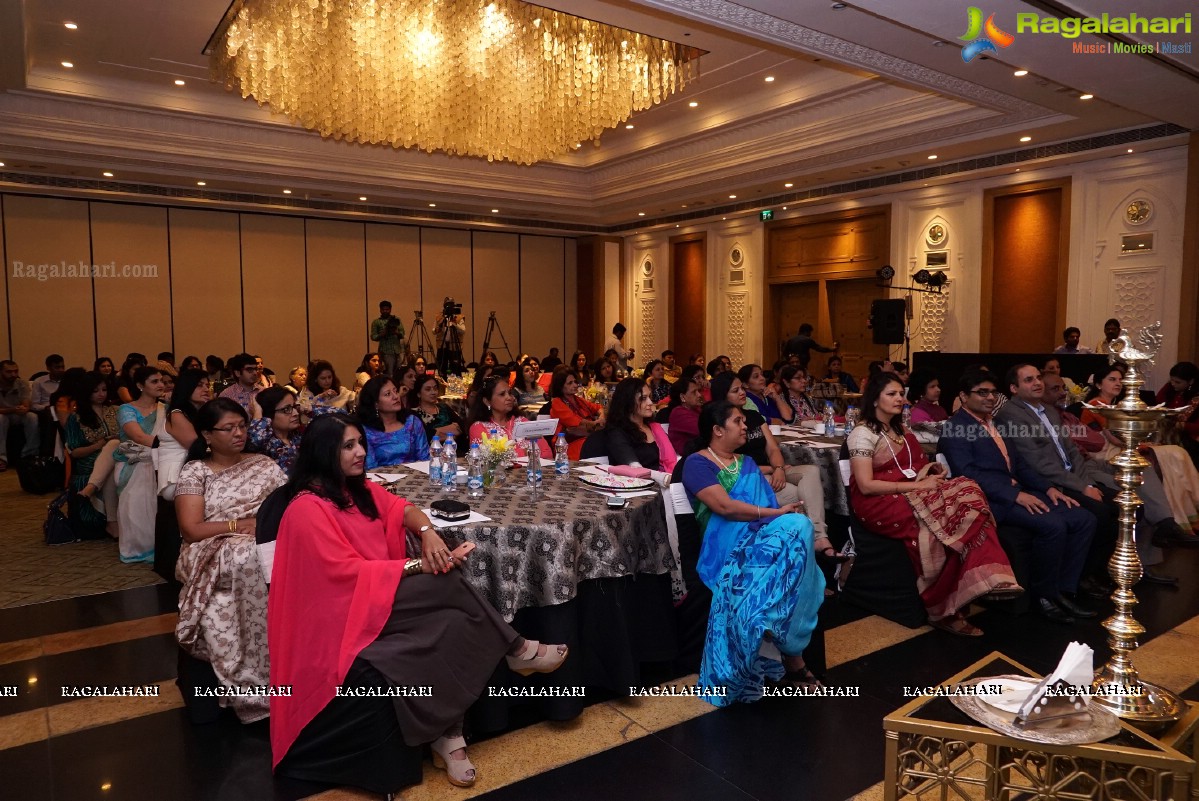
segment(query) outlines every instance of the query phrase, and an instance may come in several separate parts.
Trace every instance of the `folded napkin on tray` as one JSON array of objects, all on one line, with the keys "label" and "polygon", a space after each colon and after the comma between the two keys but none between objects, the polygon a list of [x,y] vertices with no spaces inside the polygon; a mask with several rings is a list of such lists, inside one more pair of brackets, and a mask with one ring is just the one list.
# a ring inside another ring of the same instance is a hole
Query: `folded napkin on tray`
[{"label": "folded napkin on tray", "polygon": [[665,472],[652,470],[640,466],[624,465],[604,465],[597,468],[610,474],[634,478],[643,478],[652,480],[664,487],[670,484],[670,474]]}]

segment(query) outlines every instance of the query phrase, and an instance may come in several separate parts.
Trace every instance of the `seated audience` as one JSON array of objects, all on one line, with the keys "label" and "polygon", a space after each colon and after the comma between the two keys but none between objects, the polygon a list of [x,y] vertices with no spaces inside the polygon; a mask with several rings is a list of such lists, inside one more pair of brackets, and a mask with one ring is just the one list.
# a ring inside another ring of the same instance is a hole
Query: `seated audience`
[{"label": "seated audience", "polygon": [[567,366],[574,370],[581,384],[585,386],[590,380],[590,372],[585,352],[579,350],[574,352],[571,356]]},{"label": "seated audience", "polygon": [[702,373],[702,368],[689,364],[682,372],[682,377],[672,385],[671,396],[667,421],[669,439],[677,454],[685,452],[690,444],[699,434],[699,423],[700,411],[704,403]]},{"label": "seated audience", "polygon": [[701,353],[696,353],[689,356],[688,364],[697,366],[703,368],[706,366],[707,362],[705,356]]},{"label": "seated audience", "polygon": [[411,407],[415,395],[415,386],[418,373],[415,364],[415,360],[409,363],[401,363],[398,367],[395,379],[397,391],[405,408]]},{"label": "seated audience", "polygon": [[778,425],[784,422],[776,402],[777,393],[773,387],[769,386],[760,365],[754,364],[746,364],[737,373],[747,397],[746,406],[761,414],[770,424]]},{"label": "seated audience", "polygon": [[177,371],[174,366],[164,360],[161,360],[155,365],[159,370],[163,380],[163,394],[160,400],[168,406],[171,400],[178,375]]},{"label": "seated audience", "polygon": [[[411,747],[431,743],[435,763],[455,786],[468,787],[477,779],[462,736],[463,715],[482,693],[502,656],[510,669],[523,675],[554,672],[569,655],[565,645],[546,645],[520,637],[464,576],[462,549],[451,550],[419,508],[364,479],[368,444],[353,417],[328,417],[315,421],[306,434],[287,493],[292,497],[280,525],[269,599],[268,628],[271,652],[270,684],[294,688],[290,696],[271,698],[271,744],[276,769],[289,753],[337,735],[320,713],[334,704],[353,662],[366,662],[392,687],[432,686],[429,696],[399,695],[382,701],[393,704],[402,739]],[[405,539],[410,536],[420,540],[421,554],[408,556]]]},{"label": "seated audience", "polygon": [[[242,405],[228,398],[217,398],[198,409],[194,426],[198,436],[188,451],[189,460],[180,471],[176,485],[175,508],[182,540],[175,576],[182,582],[176,638],[182,648],[196,658],[210,663],[222,686],[249,689],[267,685],[270,673],[266,631],[267,584],[255,539],[256,511],[269,494],[286,482],[285,474],[269,456],[244,453],[250,419]],[[230,695],[220,698],[221,705],[232,707],[243,724],[259,720],[269,715],[268,699],[260,695]]]},{"label": "seated audience", "polygon": [[592,374],[594,382],[604,386],[609,386],[614,385],[617,381],[617,371],[615,363],[610,360],[605,358],[596,363],[593,367]]},{"label": "seated audience", "polygon": [[480,361],[480,366],[486,365],[492,367],[498,367],[500,363],[498,357],[494,351],[487,350]]},{"label": "seated audience", "polygon": [[610,465],[646,468],[655,480],[664,485],[669,483],[670,474],[679,458],[660,424],[653,422],[654,406],[649,387],[643,378],[625,378],[618,384],[612,395],[606,426],[606,444]]},{"label": "seated audience", "polygon": [[470,443],[468,437],[464,436],[465,428],[460,416],[447,404],[440,401],[439,390],[439,381],[436,375],[426,374],[417,375],[413,411],[423,425],[426,437],[430,442],[434,436],[439,436],[443,439],[450,434],[455,435],[458,455],[463,456],[468,453]]},{"label": "seated audience", "polygon": [[557,433],[563,433],[568,444],[568,455],[571,460],[579,460],[583,445],[588,435],[604,426],[604,411],[599,405],[585,399],[578,394],[579,384],[576,371],[566,367],[561,367],[554,372],[551,383],[551,404],[550,415],[558,420]]},{"label": "seated audience", "polygon": [[153,562],[155,519],[157,511],[157,481],[151,454],[155,439],[162,432],[165,422],[165,408],[161,402],[164,388],[160,372],[156,367],[140,366],[132,374],[135,399],[119,407],[117,417],[121,439],[113,458],[119,463],[117,477],[119,521],[120,559],[124,562]]},{"label": "seated audience", "polygon": [[[470,442],[482,440],[485,434],[491,436],[502,435],[511,440],[514,425],[519,416],[514,414],[516,407],[516,397],[504,378],[492,375],[482,381],[470,406],[468,416]],[[544,438],[537,438],[538,452],[542,460],[552,459],[552,453]],[[517,440],[513,442],[516,456],[525,456],[525,441]]]},{"label": "seated audience", "polygon": [[[767,679],[819,686],[802,657],[817,623],[817,614],[824,597],[825,578],[816,564],[812,525],[795,503],[781,506],[752,459],[739,455],[747,434],[744,416],[738,407],[721,399],[705,405],[700,417],[699,449],[686,458],[681,476],[703,537],[697,567],[699,577],[713,594],[698,686],[727,688],[727,694],[703,696],[717,707],[760,699]],[[768,645],[781,656],[775,660],[762,650]]]},{"label": "seated audience", "polygon": [[843,359],[838,355],[832,355],[827,362],[827,368],[823,380],[842,384],[847,392],[856,393],[860,391],[859,386],[855,379],[848,373],[843,371]]},{"label": "seated audience", "polygon": [[31,409],[32,390],[28,382],[19,377],[19,365],[10,359],[0,360],[0,473],[8,469],[9,457],[7,450],[9,429],[12,424],[24,427],[25,441],[21,456],[24,457],[36,455],[39,446],[38,417]]},{"label": "seated audience", "polygon": [[198,370],[204,370],[204,365],[198,356],[190,355],[185,357],[178,369],[181,375],[184,371],[195,369]]},{"label": "seated audience", "polygon": [[662,406],[669,400],[670,392],[670,384],[665,377],[665,365],[660,360],[651,360],[643,370],[642,375],[650,389],[652,402],[657,406]]},{"label": "seated audience", "polygon": [[515,376],[513,390],[517,393],[518,405],[523,406],[543,404],[548,401],[545,391],[539,381],[541,375],[539,362],[534,357],[527,357],[520,363],[520,369]]},{"label": "seated audience", "polygon": [[823,488],[820,479],[819,468],[813,465],[787,466],[777,442],[774,438],[764,417],[747,407],[745,389],[736,373],[724,370],[711,383],[713,402],[727,401],[743,411],[746,421],[746,441],[737,452],[752,457],[783,506],[801,502],[805,514],[813,521],[817,553],[830,554],[835,551],[828,539]]},{"label": "seated audience", "polygon": [[383,360],[380,354],[372,352],[365,355],[355,373],[355,385],[352,391],[356,394],[359,393],[369,380],[383,372]]},{"label": "seated audience", "polygon": [[661,360],[663,365],[664,377],[666,381],[672,384],[681,377],[682,366],[676,363],[676,356],[673,350],[668,350],[662,351]]},{"label": "seated audience", "polygon": [[725,362],[726,357],[718,356],[707,363],[705,370],[710,379],[714,379],[719,373],[726,371]]},{"label": "seated audience", "polygon": [[488,378],[498,375],[503,372],[497,365],[480,364],[476,371],[473,379],[465,397],[465,405],[468,411],[473,405],[476,397],[481,386]]},{"label": "seated audience", "polygon": [[118,535],[117,498],[113,455],[119,442],[119,427],[117,421],[117,407],[107,404],[107,388],[103,375],[93,371],[73,386],[73,399],[74,411],[66,418],[64,446],[72,460],[69,488],[91,503],[80,504],[79,514],[81,523],[90,528],[105,528],[114,539]]},{"label": "seated audience", "polygon": [[908,398],[913,404],[911,408],[911,420],[912,424],[921,423],[938,423],[948,419],[949,415],[940,404],[941,390],[939,380],[930,372],[918,371],[912,374],[908,389]]},{"label": "seated audience", "polygon": [[341,384],[331,363],[325,360],[314,360],[308,366],[307,371],[308,375],[306,384],[299,396],[299,403],[302,414],[314,417],[330,413],[349,411],[354,402],[355,394]]},{"label": "seated audience", "polygon": [[252,419],[260,417],[261,413],[255,402],[255,395],[264,388],[261,383],[261,369],[258,365],[255,357],[247,353],[240,353],[230,358],[227,365],[233,382],[220,393],[219,397],[228,398],[240,404]]},{"label": "seated audience", "polygon": [[1071,326],[1064,329],[1062,334],[1064,343],[1056,348],[1053,352],[1056,354],[1086,354],[1093,353],[1091,349],[1087,347],[1079,345],[1081,333],[1079,328]]},{"label": "seated audience", "polygon": [[117,387],[117,375],[113,361],[108,357],[100,357],[95,360],[92,370],[99,373],[103,376],[108,395],[106,403],[114,406],[120,402]]},{"label": "seated audience", "polygon": [[32,411],[39,412],[49,407],[51,396],[58,391],[64,373],[66,369],[64,357],[57,354],[51,354],[45,358],[46,374],[31,382],[31,398],[30,405]]},{"label": "seated audience", "polygon": [[1041,614],[1056,622],[1070,624],[1077,618],[1092,618],[1098,613],[1074,598],[1096,526],[1094,517],[1025,463],[1017,451],[1007,448],[991,420],[999,381],[987,372],[974,371],[963,374],[959,385],[962,407],[952,418],[938,444],[954,474],[974,480],[984,492],[997,524],[1010,524],[1032,532],[1032,581],[1029,589]]},{"label": "seated audience", "polygon": [[211,390],[217,395],[226,385],[228,377],[225,362],[220,357],[210,354],[205,359],[205,368],[209,376]]},{"label": "seated audience", "polygon": [[807,394],[809,380],[805,369],[799,365],[787,364],[778,371],[779,391],[775,399],[781,422],[796,424],[806,420],[820,419],[822,415],[817,403]]},{"label": "seated audience", "polygon": [[275,373],[264,365],[263,358],[259,355],[254,355],[253,358],[258,371],[258,386],[260,390],[268,388],[274,385],[274,377]]},{"label": "seated audience", "polygon": [[556,368],[563,363],[559,355],[559,348],[555,347],[551,347],[547,356],[541,360],[540,365],[543,374],[551,376],[551,381],[553,372]]},{"label": "seated audience", "polygon": [[260,392],[257,398],[262,414],[260,418],[252,421],[248,433],[248,451],[265,455],[272,459],[284,473],[288,473],[293,465],[302,435],[300,411],[296,394],[281,386],[273,386]]},{"label": "seated audience", "polygon": [[1094,458],[1103,461],[1103,454],[1111,447],[1102,432],[1083,425],[1079,419],[1065,408],[1069,398],[1064,377],[1054,374],[1043,375],[1043,402],[1057,410],[1063,427],[1062,431],[1071,439],[1082,454],[1087,458]]},{"label": "seated audience", "polygon": [[189,370],[181,375],[167,407],[165,424],[159,436],[157,475],[157,489],[159,496],[168,501],[173,501],[178,474],[187,460],[186,455],[198,435],[195,429],[195,421],[199,409],[212,399],[208,375],[202,370]]},{"label": "seated audience", "polygon": [[1199,368],[1193,362],[1179,362],[1170,368],[1168,382],[1160,388],[1156,394],[1156,403],[1163,404],[1170,409],[1189,405],[1199,394]]},{"label": "seated audience", "polygon": [[292,368],[289,374],[289,382],[283,386],[298,397],[306,387],[308,373],[306,366],[299,365]]},{"label": "seated audience", "polygon": [[973,600],[986,595],[1008,597],[1021,591],[996,535],[994,519],[979,485],[965,477],[946,479],[941,464],[928,461],[915,437],[901,426],[904,386],[894,373],[878,372],[869,379],[864,390],[862,424],[854,427],[847,440],[851,464],[850,501],[854,512],[868,531],[904,542],[916,573],[918,589],[932,626],[960,636],[981,636],[983,632],[968,621],[963,612]]},{"label": "seated audience", "polygon": [[368,469],[430,459],[429,439],[421,419],[402,403],[402,396],[391,378],[384,376],[378,376],[367,383],[359,397],[358,416],[364,426],[369,447],[367,462]]}]

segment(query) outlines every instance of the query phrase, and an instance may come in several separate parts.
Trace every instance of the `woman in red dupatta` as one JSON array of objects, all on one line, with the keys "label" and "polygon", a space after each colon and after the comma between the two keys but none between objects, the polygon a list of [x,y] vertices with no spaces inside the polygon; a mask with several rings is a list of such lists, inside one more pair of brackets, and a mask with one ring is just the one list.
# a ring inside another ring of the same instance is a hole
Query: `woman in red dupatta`
[{"label": "woman in red dupatta", "polygon": [[994,519],[981,488],[968,478],[945,479],[940,463],[928,463],[916,438],[899,423],[904,402],[902,382],[892,373],[877,373],[868,380],[863,399],[864,421],[849,434],[848,445],[852,471],[849,498],[855,514],[869,531],[904,542],[917,575],[917,585],[932,626],[962,636],[982,636],[982,631],[966,620],[961,610],[979,596],[1008,597],[1022,593],[997,537]]},{"label": "woman in red dupatta", "polygon": [[[567,656],[566,646],[543,645],[520,637],[457,569],[470,549],[465,545],[451,552],[419,508],[365,480],[366,444],[361,426],[350,416],[333,415],[317,418],[305,433],[288,486],[292,496],[278,530],[267,614],[271,686],[292,688],[290,697],[271,697],[273,765],[277,768],[294,746],[307,753],[313,742],[330,742],[330,733],[313,720],[337,698],[354,661],[363,660],[387,681],[380,694],[390,696],[404,741],[410,746],[431,743],[435,765],[446,770],[453,785],[471,786],[476,771],[467,758],[460,726],[464,712],[482,693],[500,658],[506,655],[509,668],[523,674],[555,671]],[[404,533],[409,532],[421,539],[420,559],[407,558]],[[391,688],[432,688],[428,696],[387,693]]]}]

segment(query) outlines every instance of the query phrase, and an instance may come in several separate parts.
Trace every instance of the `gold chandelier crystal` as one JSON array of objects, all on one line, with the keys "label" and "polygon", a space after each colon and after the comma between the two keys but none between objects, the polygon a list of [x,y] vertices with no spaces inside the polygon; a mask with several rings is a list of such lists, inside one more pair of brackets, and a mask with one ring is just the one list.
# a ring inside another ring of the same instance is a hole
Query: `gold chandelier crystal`
[{"label": "gold chandelier crystal", "polygon": [[218,80],[325,137],[518,162],[525,165],[560,155],[682,89],[695,76],[695,50],[678,44],[514,0],[243,0],[212,49],[212,67]]}]

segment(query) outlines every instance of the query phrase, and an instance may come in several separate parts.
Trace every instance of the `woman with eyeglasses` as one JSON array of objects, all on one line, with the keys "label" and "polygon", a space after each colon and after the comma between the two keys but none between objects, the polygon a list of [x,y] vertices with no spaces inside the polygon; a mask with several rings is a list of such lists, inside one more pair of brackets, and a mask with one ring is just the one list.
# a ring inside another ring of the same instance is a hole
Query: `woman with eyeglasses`
[{"label": "woman with eyeglasses", "polygon": [[997,536],[995,521],[982,489],[971,479],[960,477],[947,480],[940,462],[929,462],[915,436],[903,427],[904,386],[895,373],[878,372],[870,376],[863,391],[863,423],[855,427],[847,439],[852,475],[849,488],[851,509],[868,531],[903,542],[917,575],[917,586],[932,626],[959,636],[978,637],[983,633],[963,615],[972,600],[984,595],[1000,598],[1022,594]]},{"label": "woman with eyeglasses", "polygon": [[[493,376],[484,380],[479,387],[469,410],[468,419],[470,423],[469,436],[471,442],[480,441],[486,434],[489,438],[501,434],[511,440],[514,425],[519,416],[514,413],[517,405],[515,395],[505,380],[501,377]],[[550,449],[544,438],[537,438],[539,456],[544,460],[553,458]],[[525,441],[514,441],[516,456],[526,456]]]},{"label": "woman with eyeglasses", "polygon": [[[181,647],[196,658],[209,662],[223,686],[248,688],[265,686],[270,681],[266,631],[267,587],[254,538],[258,508],[269,494],[286,482],[286,476],[271,457],[245,452],[250,420],[243,406],[227,398],[216,398],[198,409],[194,425],[198,435],[188,451],[188,461],[179,473],[175,494],[175,509],[183,541],[175,572],[182,583],[176,637]],[[244,724],[267,717],[270,705],[266,697],[233,695],[221,699],[222,706],[231,706]]]},{"label": "woman with eyeglasses", "polygon": [[157,485],[152,452],[155,439],[164,428],[165,410],[161,401],[164,387],[160,371],[155,367],[142,366],[136,368],[130,377],[137,398],[118,407],[117,420],[120,430],[120,442],[113,457],[119,464],[117,475],[120,557],[122,562],[153,562],[155,520],[157,509]]},{"label": "woman with eyeglasses", "polygon": [[297,396],[285,387],[274,386],[259,393],[256,400],[262,411],[262,417],[251,422],[248,434],[248,450],[268,456],[285,472],[289,472],[296,456],[302,436],[300,414]]},{"label": "woman with eyeglasses", "polygon": [[179,473],[187,459],[187,452],[198,436],[194,424],[199,408],[212,399],[210,384],[207,374],[203,369],[185,370],[180,376],[167,409],[165,425],[159,437],[158,456],[158,494],[166,501],[174,500],[175,484]]},{"label": "woman with eyeglasses", "polygon": [[420,417],[403,403],[403,397],[392,378],[378,375],[367,383],[359,398],[358,416],[364,426],[369,447],[367,461],[367,469],[430,459],[430,442]]}]

